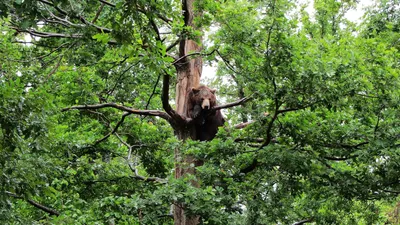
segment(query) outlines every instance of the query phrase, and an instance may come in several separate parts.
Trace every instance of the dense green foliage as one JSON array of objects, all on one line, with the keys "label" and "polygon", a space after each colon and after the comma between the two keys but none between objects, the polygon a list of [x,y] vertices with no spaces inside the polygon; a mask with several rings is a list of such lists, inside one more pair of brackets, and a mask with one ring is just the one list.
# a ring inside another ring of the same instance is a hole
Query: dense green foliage
[{"label": "dense green foliage", "polygon": [[[203,58],[218,67],[218,74],[209,86],[218,88],[217,97],[223,102],[230,102],[245,96],[254,96],[247,104],[223,111],[228,121],[213,142],[179,141],[168,122],[158,117],[133,115],[114,108],[62,111],[65,107],[113,102],[136,109],[162,110],[160,77],[165,74],[176,78],[173,55],[178,51],[176,41],[185,38],[197,39],[202,34],[183,24],[180,1],[114,0],[106,4],[96,1],[5,0],[0,3],[0,116],[0,224],[173,224],[170,210],[173,203],[184,203],[189,214],[200,215],[204,224],[290,224],[304,220],[321,224],[371,224],[396,223],[400,188],[400,12],[398,0],[382,1],[368,9],[359,25],[346,19],[346,12],[357,5],[356,1],[323,0],[314,2],[315,13],[308,12],[305,5],[286,0],[244,1],[199,1],[194,7],[203,14],[195,23],[208,33]],[[196,175],[178,179],[174,178],[174,153],[177,149],[205,161],[198,169]],[[235,129],[233,125],[252,120],[251,124],[242,129]],[[200,188],[191,186],[192,179],[198,180]],[[43,208],[53,209],[55,213],[50,213]],[[174,86],[173,82],[170,87],[173,96]]]}]

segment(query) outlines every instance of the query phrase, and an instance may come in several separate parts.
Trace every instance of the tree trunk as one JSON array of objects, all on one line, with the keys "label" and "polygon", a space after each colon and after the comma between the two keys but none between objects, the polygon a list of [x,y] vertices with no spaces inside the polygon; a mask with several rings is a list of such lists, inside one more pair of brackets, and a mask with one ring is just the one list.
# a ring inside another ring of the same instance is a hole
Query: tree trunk
[{"label": "tree trunk", "polygon": [[[176,110],[179,114],[187,116],[186,113],[186,98],[187,94],[191,89],[193,87],[198,87],[200,83],[200,79],[202,71],[202,58],[198,57],[191,59],[185,56],[190,53],[197,52],[201,52],[201,47],[195,41],[183,39],[180,43],[179,48],[179,58],[183,58],[176,65],[178,75],[177,79],[176,92]],[[187,26],[193,26],[193,4],[194,0],[182,0],[182,8],[184,16],[185,24]],[[199,37],[198,41],[201,42],[203,38]]]},{"label": "tree trunk", "polygon": [[[193,87],[198,87],[200,83],[200,79],[202,71],[202,61],[201,57],[192,58],[186,57],[189,53],[201,52],[201,46],[193,40],[184,40],[186,39],[180,41],[179,50],[179,55],[180,61],[176,63],[177,73],[176,98],[176,112],[187,117],[187,94],[191,89]],[[183,156],[179,149],[175,149],[175,177],[178,178],[185,176],[187,174],[195,174],[195,167],[196,163],[193,157],[187,156]],[[179,203],[175,203],[174,208],[174,225],[195,225],[199,224],[199,216],[190,217],[185,214],[185,206]],[[182,0],[182,6],[185,24],[187,26],[193,26],[193,4],[194,0]],[[185,141],[193,135],[193,128],[189,127],[179,127],[176,131],[179,139]],[[191,185],[198,186],[194,181]],[[201,36],[197,41],[201,42]]]}]

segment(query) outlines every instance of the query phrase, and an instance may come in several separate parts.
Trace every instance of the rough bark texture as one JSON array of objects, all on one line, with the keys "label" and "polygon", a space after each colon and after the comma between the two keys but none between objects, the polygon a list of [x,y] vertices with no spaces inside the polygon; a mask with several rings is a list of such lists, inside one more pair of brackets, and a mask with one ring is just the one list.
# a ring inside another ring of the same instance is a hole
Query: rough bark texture
[{"label": "rough bark texture", "polygon": [[[180,41],[179,52],[179,58],[183,57],[180,61],[176,63],[176,67],[178,72],[178,79],[176,87],[176,111],[182,115],[186,115],[186,98],[188,93],[192,87],[198,87],[200,83],[200,79],[202,71],[202,60],[201,56],[195,58],[185,57],[184,56],[194,52],[201,52],[201,47],[195,41],[184,39]],[[193,26],[193,6],[194,0],[182,0],[182,6],[185,24],[187,26]],[[201,38],[199,38],[198,42],[201,42]]]},{"label": "rough bark texture", "polygon": [[[186,100],[187,94],[191,89],[193,87],[198,87],[200,83],[200,79],[202,71],[202,61],[201,56],[193,59],[187,58],[183,59],[177,63],[178,73],[178,79],[176,87],[176,110],[179,114],[187,116],[186,113]],[[195,41],[189,40],[183,40],[180,44],[180,57],[188,54],[191,52],[200,52],[201,48]]]},{"label": "rough bark texture", "polygon": [[[202,71],[202,60],[200,56],[195,58],[187,57],[183,57],[191,53],[201,51],[201,46],[192,40],[186,40],[184,39],[180,41],[179,52],[179,57],[183,58],[175,64],[177,71],[176,99],[176,113],[189,117],[186,113],[187,109],[187,94],[191,89],[193,87],[198,87],[200,83],[200,79]],[[187,174],[195,174],[195,168],[196,162],[191,156],[183,156],[179,149],[175,149],[175,177],[179,178]],[[192,217],[185,215],[184,205],[175,202],[174,209],[174,225],[198,225],[200,219],[198,216]],[[182,0],[182,6],[185,24],[187,26],[193,26],[193,6],[194,0]],[[189,127],[181,127],[176,130],[179,139],[184,141],[190,137],[193,129]],[[198,186],[194,181],[191,185]]]}]

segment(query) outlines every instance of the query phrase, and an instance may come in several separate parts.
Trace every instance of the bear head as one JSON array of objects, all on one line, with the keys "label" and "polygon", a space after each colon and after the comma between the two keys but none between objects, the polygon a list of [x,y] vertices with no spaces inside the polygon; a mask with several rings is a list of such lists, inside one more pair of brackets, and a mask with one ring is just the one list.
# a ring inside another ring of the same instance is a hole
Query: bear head
[{"label": "bear head", "polygon": [[192,91],[193,95],[191,98],[192,103],[195,105],[199,105],[204,110],[209,110],[213,107],[216,106],[216,98],[215,93],[216,91],[217,90],[208,88],[207,86],[202,85],[197,88],[194,88],[193,86]]}]

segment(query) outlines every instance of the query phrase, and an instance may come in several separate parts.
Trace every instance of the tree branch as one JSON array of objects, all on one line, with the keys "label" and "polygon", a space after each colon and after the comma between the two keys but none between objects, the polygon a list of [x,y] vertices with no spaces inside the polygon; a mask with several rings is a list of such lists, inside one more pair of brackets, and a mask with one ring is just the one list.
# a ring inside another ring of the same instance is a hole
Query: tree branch
[{"label": "tree branch", "polygon": [[47,76],[47,78],[50,78],[57,70],[58,69],[63,58],[63,56],[62,54],[59,58],[58,62],[57,63]]},{"label": "tree branch", "polygon": [[100,15],[100,14],[102,11],[105,5],[105,3],[102,3],[99,8],[95,16],[92,21],[92,23],[95,23]]},{"label": "tree branch", "polygon": [[114,103],[104,103],[104,104],[84,105],[80,105],[64,108],[60,111],[64,112],[70,110],[76,109],[81,110],[99,109],[102,108],[114,108],[131,113],[131,114],[144,115],[157,116],[171,122],[171,118],[167,113],[157,110],[138,110],[128,107]]},{"label": "tree branch", "polygon": [[246,122],[234,125],[234,128],[237,129],[242,129],[255,122],[256,121],[250,121]]},{"label": "tree branch", "polygon": [[352,149],[356,149],[360,147],[361,146],[369,144],[368,140],[363,142],[359,143],[360,144],[352,145],[340,143],[336,144],[322,144],[322,146],[332,148],[337,148]]},{"label": "tree branch", "polygon": [[173,118],[174,122],[175,122],[174,126],[178,124],[186,124],[186,118],[183,117],[174,110],[172,108],[170,104],[169,103],[169,86],[170,80],[169,82],[170,76],[166,73],[168,72],[164,71],[165,74],[163,76],[163,85],[161,99],[162,97],[162,103],[163,107],[167,114]]},{"label": "tree branch", "polygon": [[132,149],[134,146],[135,145],[130,145],[126,142],[116,133],[115,133],[117,138],[119,139],[121,143],[127,147],[129,151],[128,152],[128,158],[127,156],[128,165],[131,170],[135,175],[134,176],[130,176],[131,178],[145,181],[163,183],[163,184],[167,183],[167,180],[161,178],[155,177],[146,177],[139,175],[139,172],[136,166],[137,166],[137,159],[135,159],[134,166],[132,166],[131,159],[132,153]]},{"label": "tree branch", "polygon": [[[80,21],[89,26],[95,27],[98,31],[106,33],[110,33],[112,31],[111,29],[98,26],[86,20],[84,17],[75,15],[68,15],[68,13],[57,6],[53,3],[45,0],[38,0],[41,2],[48,5],[53,7],[54,8],[63,15],[66,16],[70,16],[73,18],[79,19]],[[51,15],[56,19],[65,23],[76,26],[82,26],[80,25],[75,25],[71,22],[67,20],[59,18],[52,13],[50,12]],[[98,13],[100,13],[99,10]]]},{"label": "tree branch", "polygon": [[323,156],[324,159],[336,161],[344,161],[354,158],[355,158],[359,155],[352,155],[354,156],[344,157],[337,157],[327,156]]},{"label": "tree branch", "polygon": [[112,32],[112,29],[107,28],[98,26],[86,20],[84,17],[80,16],[78,18],[85,24],[89,26],[95,27],[99,32],[110,33]]},{"label": "tree branch", "polygon": [[[157,13],[157,15],[156,13],[157,17],[167,23],[170,23],[174,21],[170,19],[165,17],[160,14]],[[112,7],[116,7],[116,5],[105,0],[98,0],[101,2],[107,5]],[[145,13],[145,11],[143,9],[137,8],[139,12],[146,14]]]},{"label": "tree branch", "polygon": [[116,7],[116,5],[107,1],[103,0],[99,0],[100,2],[112,7]]},{"label": "tree branch", "polygon": [[64,15],[68,15],[66,11],[63,10],[57,6],[53,4],[53,3],[46,0],[38,0],[38,1],[53,7],[59,12]]},{"label": "tree branch", "polygon": [[[168,24],[169,24],[173,21],[170,19],[165,17],[158,13],[155,13],[155,14],[158,18],[162,20]],[[146,12],[146,11],[138,6],[137,5],[137,10],[142,13],[146,15],[147,17]]]},{"label": "tree branch", "polygon": [[117,124],[112,131],[102,138],[98,140],[93,144],[96,145],[105,140],[113,134],[116,133],[116,132],[120,126],[124,121],[125,118],[131,114],[130,112],[125,112],[127,113],[124,113],[122,117],[121,118],[121,119]]},{"label": "tree branch", "polygon": [[237,74],[238,73],[235,69],[234,66],[231,65],[229,61],[224,58],[221,53],[217,50],[217,53],[221,58],[224,63],[227,67],[228,68],[232,71]]},{"label": "tree branch", "polygon": [[196,55],[207,56],[211,55],[218,50],[215,49],[209,53],[205,53],[197,52],[190,53],[181,57],[177,59],[173,62],[172,61],[172,65],[174,65],[178,63],[180,61],[187,58],[188,57]]},{"label": "tree branch", "polygon": [[224,105],[220,105],[213,107],[213,110],[218,110],[222,109],[229,108],[236,106],[241,105],[252,99],[251,95],[250,97],[246,97],[238,100],[234,102],[225,104]]},{"label": "tree branch", "polygon": [[148,17],[149,20],[151,25],[152,26],[154,31],[155,31],[156,35],[156,40],[160,41],[161,43],[161,38],[159,30],[157,26],[157,25],[153,19]]},{"label": "tree branch", "polygon": [[[267,126],[267,136],[265,141],[259,148],[259,150],[267,146],[271,143],[272,137],[272,133],[271,133],[273,125],[279,114],[279,109],[281,105],[278,100],[276,96],[275,97],[275,111],[273,116],[269,122]],[[244,173],[248,173],[252,171],[257,167],[259,163],[256,156],[254,158],[251,164],[244,168],[239,172]],[[274,80],[273,79],[274,89],[274,93],[276,93],[276,85]]]},{"label": "tree branch", "polygon": [[180,41],[178,38],[176,41],[171,44],[171,45],[166,48],[166,52],[168,52],[173,48],[180,43]]},{"label": "tree branch", "polygon": [[156,82],[155,82],[152,93],[150,94],[152,95],[150,95],[145,108],[147,110],[151,100],[154,95],[158,84],[161,77],[161,74],[159,74],[159,75]]},{"label": "tree branch", "polygon": [[300,225],[311,222],[314,220],[311,218],[309,219],[304,219],[304,220],[293,223],[292,225]]},{"label": "tree branch", "polygon": [[25,198],[14,193],[7,191],[5,191],[6,195],[7,193],[8,195],[18,199],[23,199],[25,200],[32,205],[37,208],[50,214],[51,215],[59,216],[60,214],[59,212],[55,210],[41,204],[35,201],[29,199],[25,199]]},{"label": "tree branch", "polygon": [[78,39],[76,38],[81,38],[84,36],[81,34],[66,34],[54,33],[37,31],[33,29],[19,29],[21,28],[11,26],[11,28],[17,31],[18,32],[25,32],[30,34],[34,36],[45,38],[55,37],[60,38],[73,38]]}]

